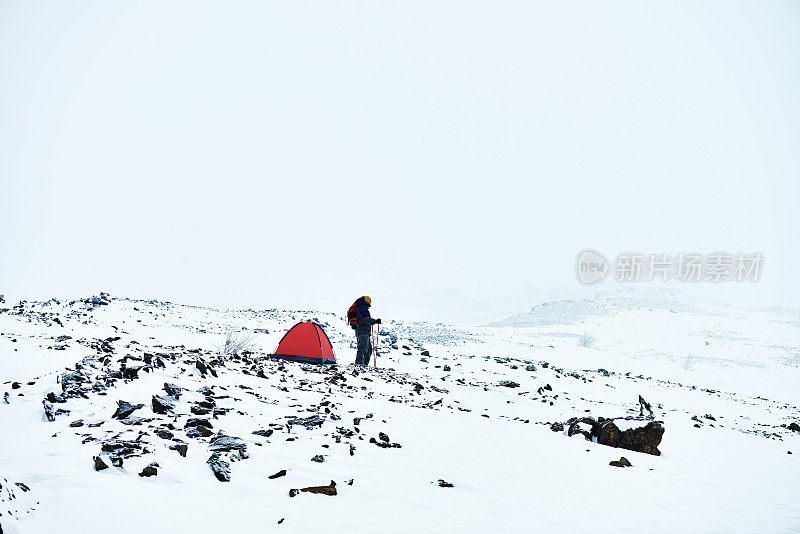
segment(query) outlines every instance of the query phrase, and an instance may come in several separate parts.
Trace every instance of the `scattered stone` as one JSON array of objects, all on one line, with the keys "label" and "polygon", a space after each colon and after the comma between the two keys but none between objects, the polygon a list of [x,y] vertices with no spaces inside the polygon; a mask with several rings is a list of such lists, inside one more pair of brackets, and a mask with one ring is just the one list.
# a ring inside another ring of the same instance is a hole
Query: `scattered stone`
[{"label": "scattered stone", "polygon": [[164,383],[163,388],[168,395],[177,399],[180,397],[182,389],[178,386],[170,383]]},{"label": "scattered stone", "polygon": [[157,474],[157,464],[151,464],[147,466],[139,473],[140,478],[141,477],[147,477],[156,476]]},{"label": "scattered stone", "polygon": [[175,444],[168,447],[172,450],[176,450],[182,457],[186,457],[188,450],[188,445],[184,443],[178,443],[180,444]]},{"label": "scattered stone", "polygon": [[214,452],[207,461],[207,463],[218,480],[222,482],[226,482],[230,481],[230,464],[226,461],[222,459],[219,452]]},{"label": "scattered stone", "polygon": [[283,469],[272,475],[268,476],[269,479],[276,479],[281,477],[286,476],[287,473],[285,469]]},{"label": "scattered stone", "polygon": [[610,466],[623,467],[632,467],[632,464],[624,457],[620,457],[620,460],[615,460],[610,462],[609,464]]},{"label": "scattered stone", "polygon": [[54,403],[65,403],[68,401],[67,400],[64,396],[60,394],[56,394],[53,392],[49,392],[46,397],[49,402]]},{"label": "scattered stone", "polygon": [[325,420],[321,416],[315,415],[304,418],[294,417],[287,421],[287,425],[292,426],[304,426],[306,429],[311,430],[322,425]]},{"label": "scattered stone", "polygon": [[190,418],[185,422],[184,428],[193,427],[200,427],[213,428],[212,423],[208,419],[204,418]]},{"label": "scattered stone", "polygon": [[237,437],[224,435],[220,432],[210,440],[209,450],[220,452],[228,452],[234,450],[238,450],[246,452],[247,446],[243,440]]},{"label": "scattered stone", "polygon": [[305,492],[317,494],[323,494],[331,496],[337,495],[336,484],[332,479],[328,486],[318,486],[308,487],[300,489],[290,489],[289,494],[290,497],[293,497],[297,495],[301,492]]},{"label": "scattered stone", "polygon": [[118,400],[118,408],[112,416],[112,418],[118,419],[122,419],[126,418],[132,414],[136,410],[143,408],[145,404],[132,404],[127,402],[123,400]]},{"label": "scattered stone", "polygon": [[169,412],[174,412],[175,408],[175,404],[173,399],[168,396],[164,396],[152,395],[152,409],[154,413],[161,414],[166,414]]},{"label": "scattered stone", "polygon": [[55,421],[55,410],[54,406],[50,402],[45,399],[43,402],[44,412],[47,420],[51,422]]},{"label": "scattered stone", "polygon": [[172,432],[166,429],[159,429],[155,431],[155,434],[159,437],[166,440],[170,440],[173,439],[174,435]]}]

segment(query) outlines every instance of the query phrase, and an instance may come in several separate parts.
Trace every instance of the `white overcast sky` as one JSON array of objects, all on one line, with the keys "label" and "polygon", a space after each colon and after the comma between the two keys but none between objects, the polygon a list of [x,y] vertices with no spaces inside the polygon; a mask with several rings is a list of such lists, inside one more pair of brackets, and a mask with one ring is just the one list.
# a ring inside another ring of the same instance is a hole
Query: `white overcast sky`
[{"label": "white overcast sky", "polygon": [[643,2],[523,2],[421,1],[386,2],[0,1],[0,291],[22,298],[93,294],[104,289],[120,296],[151,297],[199,304],[309,306],[348,303],[365,292],[376,299],[449,287],[497,295],[532,286],[580,289],[574,274],[575,255],[587,246],[612,257],[621,252],[761,252],[766,260],[761,282],[747,285],[728,284],[714,290],[729,297],[800,306],[800,96],[800,3],[795,1]]}]

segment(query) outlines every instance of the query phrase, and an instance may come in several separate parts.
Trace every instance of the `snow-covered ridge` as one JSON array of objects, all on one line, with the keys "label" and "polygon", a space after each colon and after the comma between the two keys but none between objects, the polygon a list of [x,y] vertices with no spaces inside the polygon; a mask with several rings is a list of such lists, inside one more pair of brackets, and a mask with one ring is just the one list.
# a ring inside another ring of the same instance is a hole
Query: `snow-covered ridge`
[{"label": "snow-covered ridge", "polygon": [[[379,368],[354,368],[353,336],[342,317],[310,310],[231,310],[101,296],[71,301],[24,302],[0,305],[0,483],[14,491],[15,504],[0,500],[2,532],[106,532],[111,523],[118,532],[314,531],[530,531],[533,526],[546,531],[656,531],[787,530],[797,526],[798,465],[800,409],[788,386],[797,376],[797,366],[785,358],[797,334],[797,323],[773,323],[773,334],[717,335],[657,337],[665,313],[697,325],[697,311],[627,309],[562,326],[455,329],[444,325],[387,320],[382,329]],[[269,354],[293,323],[310,319],[322,324],[332,342],[340,365],[321,367],[272,359]],[[727,351],[764,353],[758,368],[728,365]],[[248,337],[247,349],[230,355],[220,349],[231,331]],[[706,319],[734,331],[745,318],[724,314]],[[688,365],[672,356],[700,348],[721,352],[718,359],[698,352]],[[577,333],[592,326],[596,344],[581,347]],[[649,343],[667,345],[662,355],[641,348]],[[750,485],[758,479],[758,493],[728,491]],[[618,502],[637,503],[619,515]],[[637,336],[635,332],[655,321],[656,328]],[[684,510],[685,514],[663,514],[664,509]]]}]

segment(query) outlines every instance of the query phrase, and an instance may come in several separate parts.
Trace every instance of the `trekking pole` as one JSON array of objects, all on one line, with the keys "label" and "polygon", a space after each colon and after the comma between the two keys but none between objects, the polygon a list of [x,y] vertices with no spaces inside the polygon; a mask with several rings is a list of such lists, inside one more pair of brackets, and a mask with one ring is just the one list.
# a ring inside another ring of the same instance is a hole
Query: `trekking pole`
[{"label": "trekking pole", "polygon": [[375,349],[374,362],[374,367],[377,368],[378,347],[380,324],[377,324],[377,325],[374,348]]}]

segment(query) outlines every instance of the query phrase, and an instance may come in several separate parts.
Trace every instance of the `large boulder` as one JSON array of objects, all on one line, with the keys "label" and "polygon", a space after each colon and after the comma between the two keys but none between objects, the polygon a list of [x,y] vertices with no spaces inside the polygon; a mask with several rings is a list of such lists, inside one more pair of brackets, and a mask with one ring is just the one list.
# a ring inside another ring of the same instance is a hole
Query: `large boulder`
[{"label": "large boulder", "polygon": [[595,441],[600,444],[655,455],[662,454],[658,448],[665,430],[663,423],[640,417],[634,417],[610,419],[600,417],[596,420],[590,417],[583,417],[569,419],[566,424],[568,425],[567,436],[580,434],[590,441]]}]

